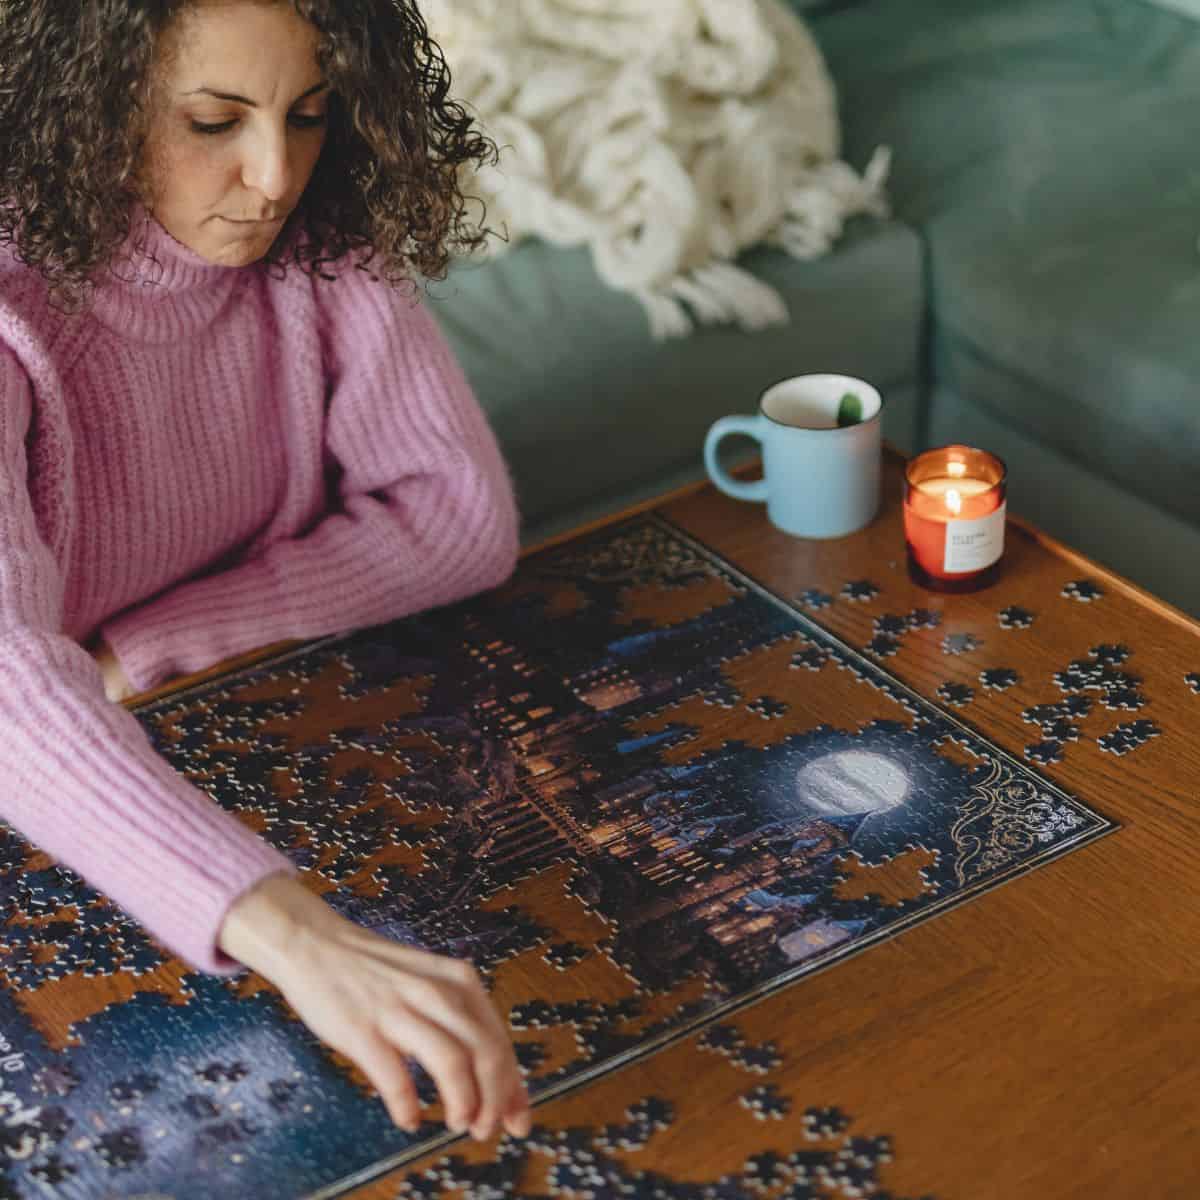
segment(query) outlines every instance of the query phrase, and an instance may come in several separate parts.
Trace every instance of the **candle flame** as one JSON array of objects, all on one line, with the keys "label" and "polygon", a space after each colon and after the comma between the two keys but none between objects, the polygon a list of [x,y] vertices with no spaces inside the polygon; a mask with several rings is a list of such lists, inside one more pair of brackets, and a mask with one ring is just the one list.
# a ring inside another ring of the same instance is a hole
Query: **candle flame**
[{"label": "candle flame", "polygon": [[960,492],[954,488],[949,488],[945,495],[945,502],[950,511],[956,515],[960,513],[962,509],[962,498]]},{"label": "candle flame", "polygon": [[965,476],[966,472],[966,464],[961,461],[955,460],[949,462],[947,467],[949,476],[956,478],[961,478]]}]

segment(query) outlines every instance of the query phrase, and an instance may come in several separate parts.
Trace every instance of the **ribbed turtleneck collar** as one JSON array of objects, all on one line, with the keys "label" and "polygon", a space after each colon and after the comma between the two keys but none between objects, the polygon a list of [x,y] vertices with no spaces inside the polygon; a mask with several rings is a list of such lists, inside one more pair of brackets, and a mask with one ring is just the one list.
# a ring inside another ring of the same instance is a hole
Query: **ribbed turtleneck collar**
[{"label": "ribbed turtleneck collar", "polygon": [[237,268],[212,264],[173,238],[159,222],[139,207],[134,216],[130,237],[109,267],[106,277],[95,289],[92,313],[103,323],[134,341],[161,344],[194,334],[210,324],[230,300],[247,273],[257,269],[253,266]]}]

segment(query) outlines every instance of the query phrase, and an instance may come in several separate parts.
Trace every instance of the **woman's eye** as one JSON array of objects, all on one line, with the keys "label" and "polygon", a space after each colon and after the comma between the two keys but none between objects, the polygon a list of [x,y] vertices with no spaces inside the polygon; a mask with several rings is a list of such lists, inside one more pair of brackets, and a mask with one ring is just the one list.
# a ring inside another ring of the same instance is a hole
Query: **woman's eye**
[{"label": "woman's eye", "polygon": [[233,128],[236,124],[236,120],[229,120],[224,122],[213,124],[204,123],[193,119],[191,122],[191,127],[194,132],[204,135],[215,135],[227,132]]},{"label": "woman's eye", "polygon": [[[193,119],[190,123],[192,130],[197,134],[209,136],[219,135],[231,131],[238,123],[237,118],[217,123],[208,123]],[[316,128],[325,124],[327,120],[327,114],[291,114],[288,121],[294,128],[303,129],[309,129]]]}]

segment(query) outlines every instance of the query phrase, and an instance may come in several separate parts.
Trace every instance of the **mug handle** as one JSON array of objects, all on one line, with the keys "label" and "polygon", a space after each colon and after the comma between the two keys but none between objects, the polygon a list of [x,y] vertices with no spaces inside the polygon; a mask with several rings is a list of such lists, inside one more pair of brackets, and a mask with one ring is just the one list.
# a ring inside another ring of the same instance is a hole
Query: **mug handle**
[{"label": "mug handle", "polygon": [[748,436],[762,443],[762,417],[758,415],[750,416],[735,416],[719,418],[709,429],[704,446],[704,456],[707,473],[719,490],[734,498],[748,501],[765,502],[769,496],[766,478],[750,482],[737,481],[719,464],[717,454],[719,444],[727,435],[738,434]]}]

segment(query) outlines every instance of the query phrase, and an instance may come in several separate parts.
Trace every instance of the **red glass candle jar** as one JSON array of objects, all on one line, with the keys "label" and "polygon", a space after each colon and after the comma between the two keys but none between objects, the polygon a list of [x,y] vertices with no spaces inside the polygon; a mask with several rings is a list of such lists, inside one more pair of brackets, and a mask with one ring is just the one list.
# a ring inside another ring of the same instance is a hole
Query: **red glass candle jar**
[{"label": "red glass candle jar", "polygon": [[909,571],[915,582],[931,590],[947,592],[970,592],[986,586],[995,581],[1003,551],[1006,505],[1007,470],[1002,460],[982,450],[962,445],[950,445],[926,451],[907,462],[905,477],[904,515]]}]

